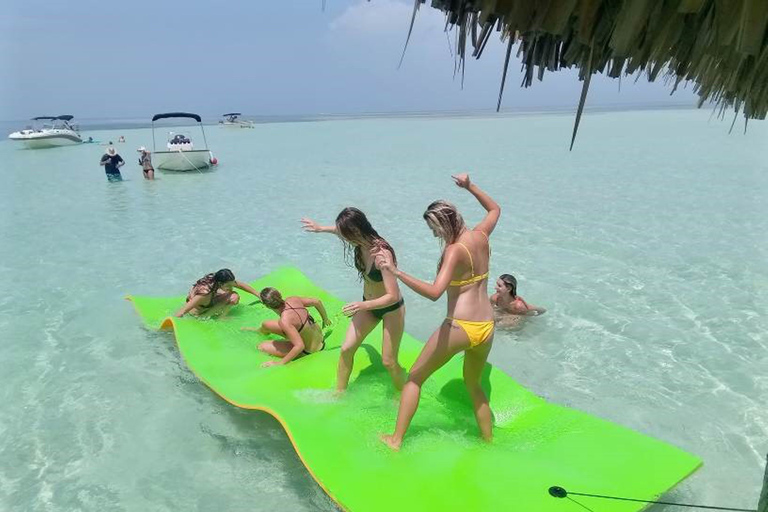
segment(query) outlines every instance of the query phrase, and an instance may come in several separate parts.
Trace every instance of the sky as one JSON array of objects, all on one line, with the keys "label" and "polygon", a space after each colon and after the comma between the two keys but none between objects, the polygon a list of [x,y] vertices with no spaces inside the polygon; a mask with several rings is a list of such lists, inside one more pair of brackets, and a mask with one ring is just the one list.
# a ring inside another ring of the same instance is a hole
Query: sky
[{"label": "sky", "polygon": [[[72,114],[80,118],[143,118],[162,111],[185,110],[212,117],[231,110],[266,116],[390,112],[495,110],[504,57],[504,44],[494,34],[481,60],[468,59],[463,90],[459,79],[454,77],[453,33],[445,34],[445,16],[425,5],[420,9],[403,65],[397,68],[406,37],[413,4],[408,0],[326,0],[325,11],[320,0],[231,0],[215,2],[201,0],[104,2],[100,0],[57,1],[9,0],[0,23],[0,120],[26,119],[38,115]],[[520,88],[521,66],[512,56],[502,108],[512,110],[576,108],[582,85],[572,70],[545,74],[544,80],[526,89]],[[618,81],[598,75],[593,79],[587,106],[693,105],[696,100],[690,86],[670,96],[670,86],[631,77]]]}]

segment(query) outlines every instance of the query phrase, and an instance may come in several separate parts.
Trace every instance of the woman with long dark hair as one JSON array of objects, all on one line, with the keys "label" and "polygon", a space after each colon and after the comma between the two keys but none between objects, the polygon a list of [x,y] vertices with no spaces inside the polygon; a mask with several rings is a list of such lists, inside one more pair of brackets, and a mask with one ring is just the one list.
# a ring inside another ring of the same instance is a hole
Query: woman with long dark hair
[{"label": "woman with long dark hair", "polygon": [[181,317],[188,313],[194,315],[215,316],[226,312],[233,306],[239,303],[239,296],[232,288],[238,288],[258,297],[258,292],[248,284],[237,280],[230,269],[222,269],[216,272],[208,274],[197,280],[188,293],[185,304],[174,316]]},{"label": "woman with long dark hair", "polygon": [[375,258],[380,267],[395,274],[398,279],[420,295],[435,301],[447,292],[447,316],[440,326],[430,337],[412,368],[403,389],[394,434],[381,436],[382,440],[394,450],[398,450],[418,406],[423,383],[456,354],[464,352],[464,380],[472,401],[475,415],[482,437],[489,442],[492,438],[492,420],[488,399],[481,386],[480,379],[492,345],[494,333],[494,313],[486,291],[490,256],[489,237],[497,224],[501,211],[499,205],[471,181],[467,174],[453,176],[456,185],[469,191],[487,212],[485,218],[472,230],[468,229],[461,215],[453,204],[443,200],[436,201],[429,205],[423,216],[428,226],[444,246],[435,281],[430,283],[415,278],[398,269],[395,260],[381,250]]},{"label": "woman with long dark hair", "polygon": [[404,328],[405,308],[396,278],[390,272],[382,272],[375,262],[371,251],[384,254],[396,262],[394,250],[391,246],[372,226],[363,212],[356,208],[348,207],[339,213],[334,226],[322,226],[309,219],[302,219],[303,227],[308,232],[337,234],[344,244],[345,254],[348,264],[355,267],[364,284],[362,301],[349,303],[344,306],[343,313],[352,318],[343,343],[337,373],[337,391],[346,391],[353,367],[355,353],[369,333],[381,322],[383,323],[382,362],[392,378],[393,385],[398,391],[402,388],[404,380],[404,370],[398,362],[398,352]]}]

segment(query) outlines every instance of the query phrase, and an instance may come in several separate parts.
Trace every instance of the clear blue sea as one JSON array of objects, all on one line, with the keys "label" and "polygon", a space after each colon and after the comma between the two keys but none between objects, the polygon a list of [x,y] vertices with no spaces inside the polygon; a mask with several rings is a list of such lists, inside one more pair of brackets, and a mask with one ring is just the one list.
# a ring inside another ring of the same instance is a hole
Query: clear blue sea
[{"label": "clear blue sea", "polygon": [[[438,197],[455,201],[470,222],[482,218],[480,206],[452,184],[449,174],[465,171],[503,206],[501,222],[493,237],[492,274],[516,274],[522,297],[549,310],[517,331],[498,334],[489,360],[542,397],[612,421],[673,444],[702,458],[705,466],[666,496],[668,500],[747,508],[756,508],[768,441],[768,123],[755,122],[728,135],[729,122],[709,119],[709,111],[668,110],[586,114],[574,151],[568,152],[572,115],[360,119],[258,125],[250,131],[206,127],[209,145],[221,163],[212,173],[159,174],[155,183],[142,180],[135,147],[152,144],[148,128],[83,132],[103,141],[127,137],[117,148],[127,161],[123,183],[108,183],[98,162],[105,147],[94,144],[46,150],[22,150],[0,141],[0,281],[6,285],[0,301],[0,510],[18,511],[336,510],[302,465],[279,424],[264,413],[241,411],[218,399],[186,369],[169,334],[146,332],[124,295],[183,295],[196,278],[225,266],[249,281],[285,264],[298,266],[320,286],[345,299],[357,301],[362,291],[355,272],[345,265],[340,241],[300,231],[302,215],[329,223],[344,206],[359,206],[396,249],[401,268],[424,278],[433,277],[440,250],[420,215]],[[407,331],[424,340],[445,315],[445,302],[430,303],[405,290],[408,306]]]}]

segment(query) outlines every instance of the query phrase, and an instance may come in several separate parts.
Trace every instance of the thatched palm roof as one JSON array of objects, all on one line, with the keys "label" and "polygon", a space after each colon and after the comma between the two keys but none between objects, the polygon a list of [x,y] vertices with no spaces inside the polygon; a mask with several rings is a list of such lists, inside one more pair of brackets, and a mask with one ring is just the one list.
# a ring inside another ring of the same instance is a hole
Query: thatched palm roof
[{"label": "thatched palm roof", "polygon": [[[765,33],[768,20],[768,0],[431,0],[432,7],[446,12],[448,24],[458,28],[457,55],[462,74],[468,47],[473,57],[480,58],[492,32],[499,31],[508,44],[504,72],[505,77],[513,46],[519,42],[518,56],[522,61],[525,73],[522,86],[529,87],[536,75],[540,80],[545,72],[574,67],[579,68],[579,77],[584,82],[574,130],[575,136],[592,74],[600,72],[612,77],[642,71],[651,82],[660,77],[670,79],[675,89],[682,81],[692,81],[700,98],[699,106],[710,100],[719,106],[721,114],[732,107],[737,115],[741,110],[746,118],[764,119],[768,110],[768,40]],[[414,18],[419,7],[426,0],[414,0]],[[505,86],[503,79],[498,104]]]}]

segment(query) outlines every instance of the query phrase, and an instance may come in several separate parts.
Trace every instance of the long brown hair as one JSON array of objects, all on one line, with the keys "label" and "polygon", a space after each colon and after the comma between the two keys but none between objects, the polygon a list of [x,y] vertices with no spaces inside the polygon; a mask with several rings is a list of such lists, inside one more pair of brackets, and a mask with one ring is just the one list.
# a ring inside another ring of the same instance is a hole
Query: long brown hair
[{"label": "long brown hair", "polygon": [[[346,207],[338,214],[335,223],[338,232],[344,244],[345,258],[348,264],[352,266],[349,262],[351,258],[361,280],[364,278],[366,269],[362,254],[362,250],[359,242],[363,241],[373,248],[384,249],[391,253],[396,266],[397,262],[395,252],[391,245],[377,233],[361,210],[353,207]],[[355,246],[350,242],[356,242]]]}]

